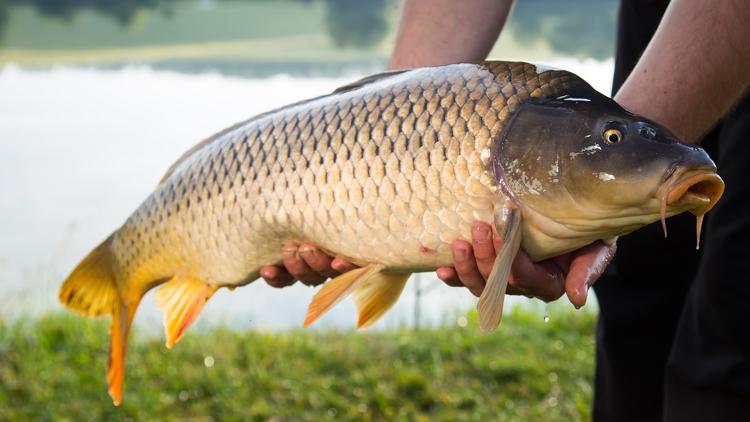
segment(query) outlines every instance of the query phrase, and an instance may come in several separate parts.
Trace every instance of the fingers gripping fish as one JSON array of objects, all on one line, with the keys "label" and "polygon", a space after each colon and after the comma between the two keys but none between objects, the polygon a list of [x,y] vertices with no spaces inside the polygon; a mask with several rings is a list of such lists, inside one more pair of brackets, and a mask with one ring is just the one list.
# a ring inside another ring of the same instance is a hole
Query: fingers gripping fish
[{"label": "fingers gripping fish", "polygon": [[122,226],[86,257],[63,283],[59,299],[71,309],[86,316],[112,315],[108,378],[110,394],[116,404],[121,402],[128,333],[137,307],[146,291],[158,286],[157,302],[163,309],[168,348],[177,343],[213,294],[221,287],[234,288],[255,281],[262,266],[282,263],[281,246],[287,242],[307,242],[361,266],[326,283],[312,300],[304,324],[309,325],[351,293],[359,311],[358,327],[370,326],[396,302],[410,274],[452,264],[451,243],[458,238],[469,238],[472,221],[492,221],[505,240],[477,307],[482,330],[496,329],[500,321],[510,265],[521,247],[536,261],[571,251],[598,240],[611,241],[642,226],[688,210],[700,219],[720,198],[724,186],[705,151],[678,142],[664,127],[626,111],[570,72],[538,68],[529,63],[487,62],[400,71],[371,76],[323,96],[259,115],[219,133],[192,148],[172,166],[155,190]]}]

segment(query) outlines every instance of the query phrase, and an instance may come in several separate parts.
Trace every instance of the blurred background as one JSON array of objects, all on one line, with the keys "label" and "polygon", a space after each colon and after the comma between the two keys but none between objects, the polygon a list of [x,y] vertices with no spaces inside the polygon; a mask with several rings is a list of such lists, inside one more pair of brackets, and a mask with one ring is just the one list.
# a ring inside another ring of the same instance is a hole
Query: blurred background
[{"label": "blurred background", "polygon": [[[0,0],[0,322],[39,318],[61,310],[56,292],[65,276],[85,254],[118,227],[151,191],[168,166],[184,151],[203,138],[249,116],[305,98],[324,94],[350,81],[384,69],[395,38],[400,4],[395,0]],[[533,61],[576,72],[604,94],[610,94],[617,0],[519,0],[490,58]],[[275,290],[259,281],[230,293],[223,289],[210,301],[197,323],[197,331],[222,324],[231,328],[276,331],[299,327],[314,290],[301,285]],[[471,326],[470,310],[476,301],[466,290],[446,287],[431,274],[420,274],[412,279],[396,307],[376,325],[374,331]],[[356,314],[352,302],[345,302],[316,324],[316,329],[352,329]],[[161,316],[149,294],[141,307],[135,324],[147,335],[161,333]],[[514,297],[507,309],[519,308],[541,322],[549,311],[540,301]],[[558,319],[575,313],[560,300]]]}]

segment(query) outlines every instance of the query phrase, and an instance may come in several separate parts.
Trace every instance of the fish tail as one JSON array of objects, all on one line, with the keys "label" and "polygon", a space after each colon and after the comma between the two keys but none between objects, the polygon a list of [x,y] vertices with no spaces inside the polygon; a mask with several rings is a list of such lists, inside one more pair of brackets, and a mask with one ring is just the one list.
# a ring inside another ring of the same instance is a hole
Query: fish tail
[{"label": "fish tail", "polygon": [[108,392],[115,406],[119,406],[122,400],[122,396],[124,384],[125,366],[125,358],[127,349],[128,337],[130,329],[137,305],[132,306],[128,306],[122,301],[117,301],[113,312],[110,333],[110,341],[107,372]]},{"label": "fish tail", "polygon": [[128,336],[131,324],[137,307],[143,294],[128,295],[124,298],[118,286],[124,285],[117,277],[115,269],[116,264],[112,249],[113,234],[90,253],[73,271],[63,284],[59,293],[59,299],[66,307],[79,314],[90,317],[96,317],[108,314],[112,314],[111,335],[107,375],[109,387],[109,393],[115,405],[119,405],[121,401],[124,379],[124,367]]},{"label": "fish tail", "polygon": [[111,250],[112,236],[110,236],[83,259],[64,282],[59,293],[59,299],[66,307],[79,314],[90,317],[96,317],[108,314],[113,314],[117,301],[119,297],[114,269],[114,257]]}]

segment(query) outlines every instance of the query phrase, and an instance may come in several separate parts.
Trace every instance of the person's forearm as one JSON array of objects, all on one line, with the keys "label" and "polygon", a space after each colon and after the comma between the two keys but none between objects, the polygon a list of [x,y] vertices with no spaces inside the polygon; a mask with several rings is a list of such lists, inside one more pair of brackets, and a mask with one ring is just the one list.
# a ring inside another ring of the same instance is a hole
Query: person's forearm
[{"label": "person's forearm", "polygon": [[390,69],[408,68],[466,62],[477,62],[485,59],[495,42],[504,24],[512,6],[513,0],[470,0],[466,1],[446,0],[406,0],[404,3],[395,46],[389,65]]},{"label": "person's forearm", "polygon": [[656,33],[636,66],[615,97],[616,101],[631,111],[648,117],[671,129],[676,135],[686,142],[695,143],[727,112],[748,86],[750,78],[750,0],[725,0],[717,1],[695,0],[672,0]]}]

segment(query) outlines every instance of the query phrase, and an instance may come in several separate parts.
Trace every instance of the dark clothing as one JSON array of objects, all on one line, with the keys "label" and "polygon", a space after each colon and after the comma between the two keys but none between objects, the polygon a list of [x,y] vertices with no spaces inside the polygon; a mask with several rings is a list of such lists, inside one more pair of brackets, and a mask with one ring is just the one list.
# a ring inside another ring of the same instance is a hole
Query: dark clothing
[{"label": "dark clothing", "polygon": [[717,133],[719,149],[717,164],[726,184],[724,196],[713,210],[707,229],[704,253],[681,315],[667,364],[664,412],[666,419],[678,421],[700,420],[750,421],[750,330],[746,318],[750,295],[750,202],[750,183],[746,174],[750,160],[750,145],[747,138],[750,131],[750,98],[745,97],[725,120]]},{"label": "dark clothing", "polygon": [[[660,224],[653,224],[618,240],[618,251],[611,266],[595,287],[601,310],[597,331],[597,361],[595,386],[594,419],[598,421],[710,421],[750,420],[750,329],[744,321],[744,307],[750,308],[750,209],[750,185],[741,171],[750,161],[750,142],[744,138],[750,133],[750,98],[746,97],[702,143],[715,160],[726,185],[725,196],[707,217],[700,251],[695,251],[695,218],[688,213],[668,219],[669,237],[664,239]],[[669,1],[622,0],[619,14],[615,72],[613,91],[617,90],[635,65],[656,29]]]}]

